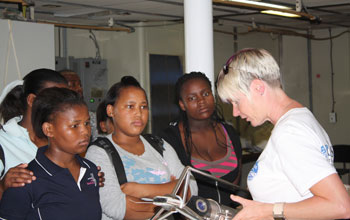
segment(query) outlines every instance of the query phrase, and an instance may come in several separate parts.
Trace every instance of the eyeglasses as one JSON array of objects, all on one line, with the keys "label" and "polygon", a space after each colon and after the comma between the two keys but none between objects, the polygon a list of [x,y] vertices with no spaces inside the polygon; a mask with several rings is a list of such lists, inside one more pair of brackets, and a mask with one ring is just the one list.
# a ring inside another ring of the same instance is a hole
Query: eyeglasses
[{"label": "eyeglasses", "polygon": [[[232,62],[236,55],[237,54],[235,54],[231,56],[223,67],[222,72],[225,74],[223,75],[227,75],[227,74],[229,70],[229,66],[231,62]],[[218,85],[217,84],[219,80],[219,78],[221,78],[224,76],[220,74],[219,74],[216,79],[215,82],[215,86],[216,90]]]},{"label": "eyeglasses", "polygon": [[224,75],[228,75],[227,74],[229,70],[229,66],[231,62],[235,59],[235,57],[243,52],[246,52],[254,50],[253,48],[245,48],[247,49],[243,49],[239,51],[231,56],[223,67],[223,71]]},{"label": "eyeglasses", "polygon": [[229,70],[229,66],[231,62],[232,62],[235,57],[236,54],[235,54],[231,56],[223,67],[223,72],[226,76]]}]

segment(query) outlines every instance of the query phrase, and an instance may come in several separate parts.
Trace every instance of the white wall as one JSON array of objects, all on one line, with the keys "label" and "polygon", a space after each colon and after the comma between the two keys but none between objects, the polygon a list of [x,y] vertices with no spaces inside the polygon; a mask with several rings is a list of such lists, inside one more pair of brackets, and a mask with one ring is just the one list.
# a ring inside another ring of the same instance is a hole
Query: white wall
[{"label": "white wall", "polygon": [[[54,26],[52,25],[15,21],[10,21],[12,28],[13,38],[20,71],[21,75],[19,76],[17,71],[16,62],[12,45],[9,46],[9,27],[8,20],[4,20],[0,19],[0,92],[6,84],[14,80],[21,78],[31,71],[38,68],[48,68],[53,69],[55,68],[54,32]],[[8,73],[6,81],[5,79],[5,69],[7,56],[8,58]],[[9,48],[10,52],[9,57],[7,52]]]},{"label": "white wall", "polygon": [[[333,144],[349,144],[350,137],[349,136],[348,129],[350,122],[350,115],[349,117],[350,105],[349,101],[350,95],[350,81],[349,77],[350,71],[349,63],[350,51],[350,47],[349,43],[350,37],[349,32],[333,40],[333,54],[334,80],[335,110],[337,114],[337,123],[333,124],[329,123],[329,114],[331,111],[332,98],[331,100],[331,78],[330,55],[330,44],[329,40],[320,42],[316,41],[312,41],[313,57],[313,67],[314,71],[313,74],[314,90],[313,88],[315,106],[314,111],[322,125],[324,126],[331,138]],[[328,31],[316,31],[317,36],[324,37],[328,37]],[[344,29],[332,30],[332,35],[335,35],[345,30]],[[316,78],[316,74],[320,74],[320,78]]]},{"label": "white wall", "polygon": [[[350,70],[349,65],[350,49],[349,42],[350,38],[348,33],[337,38],[333,39],[333,63],[335,76],[334,77],[335,111],[337,114],[337,123],[334,124],[329,122],[329,114],[332,109],[331,86],[330,44],[330,40],[325,40],[321,41],[313,40],[311,42],[312,74],[313,111],[315,116],[328,133],[333,144],[350,144],[350,137],[348,133],[350,121],[350,117],[348,113],[350,109],[349,97],[350,93],[350,83],[349,76]],[[309,107],[308,67],[307,58],[307,40],[299,37],[283,37],[283,63],[282,70],[284,74],[285,87],[287,94]],[[318,38],[330,36],[327,29],[322,31],[314,31],[313,34]],[[347,29],[332,29],[332,35],[337,35]]]},{"label": "white wall", "polygon": [[288,36],[284,36],[282,42],[282,52],[283,54],[281,70],[283,78],[283,82],[284,88],[287,94],[292,98],[297,100],[305,106],[309,107],[309,98],[308,93],[309,89],[308,84],[309,84],[308,75],[308,60],[307,39],[300,37]]}]

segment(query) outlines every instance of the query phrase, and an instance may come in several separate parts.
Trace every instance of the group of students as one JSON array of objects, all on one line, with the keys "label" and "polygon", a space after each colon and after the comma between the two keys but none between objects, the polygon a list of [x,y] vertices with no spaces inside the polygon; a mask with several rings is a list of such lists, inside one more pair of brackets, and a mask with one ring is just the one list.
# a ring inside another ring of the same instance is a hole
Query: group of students
[{"label": "group of students", "polygon": [[[0,113],[4,121],[0,134],[0,144],[3,151],[2,168],[4,172],[1,187],[3,194],[0,204],[0,219],[146,219],[155,214],[155,205],[143,203],[143,199],[171,193],[186,164],[192,164],[191,159],[195,155],[200,162],[208,163],[206,167],[200,169],[215,173],[220,178],[231,172],[229,181],[239,183],[241,148],[238,135],[217,114],[209,80],[203,73],[195,72],[187,74],[180,78],[177,84],[178,97],[182,112],[182,116],[177,127],[178,131],[176,138],[170,133],[159,134],[162,138],[162,152],[158,151],[142,134],[147,124],[149,108],[146,93],[134,77],[126,76],[110,88],[97,110],[97,128],[117,151],[122,161],[127,181],[121,185],[112,160],[108,152],[95,142],[90,142],[91,133],[90,118],[87,107],[77,89],[71,86],[64,77],[54,70],[38,69],[24,76],[23,85],[19,85],[10,91],[0,105]],[[196,180],[192,177],[190,181],[189,193],[193,195],[199,194]],[[229,198],[229,193],[223,197],[218,189],[212,188],[213,198]],[[99,177],[97,168],[94,164],[101,166],[104,176]],[[207,189],[199,188],[204,197],[209,197]],[[168,144],[175,141],[183,143],[175,147]],[[197,138],[201,131],[207,140]],[[206,143],[210,143],[210,150],[206,151]],[[79,156],[88,149],[84,158]],[[178,150],[181,147],[184,154],[180,155]],[[181,136],[187,138],[183,142]],[[227,159],[228,164],[222,164]]]},{"label": "group of students", "polygon": [[[171,193],[185,165],[190,166],[236,184],[240,182],[242,162],[242,151],[238,134],[233,127],[224,121],[217,109],[210,82],[202,72],[192,72],[179,78],[175,87],[176,102],[180,111],[180,117],[157,136],[151,136],[159,143],[158,147],[143,133],[148,121],[149,105],[146,93],[134,77],[126,76],[108,90],[106,97],[97,110],[97,130],[105,136],[91,143],[91,127],[88,109],[81,95],[68,88],[67,80],[56,71],[39,68],[24,77],[23,84],[13,88],[0,105],[0,113],[4,123],[0,131],[0,143],[3,154],[0,165],[0,171],[4,170],[1,181],[0,219],[49,219],[86,220],[147,219],[154,215],[157,208],[152,204],[145,203],[143,199]],[[218,75],[217,88],[220,99],[233,105],[233,115],[245,118],[255,127],[269,120],[276,126],[265,149],[248,176],[248,185],[254,201],[231,195],[237,193],[224,186],[195,174],[190,179],[189,195],[197,195],[215,200],[227,206],[235,206],[239,203],[244,207],[233,219],[241,219],[323,219],[350,218],[350,199],[333,166],[332,149],[328,136],[309,111],[300,104],[286,96],[281,87],[279,67],[271,55],[263,49],[244,49],[233,55]],[[121,165],[116,166],[109,150],[101,144],[101,140],[113,149],[121,161]],[[125,176],[122,182],[119,172],[122,168]],[[79,156],[87,150],[85,158]],[[294,163],[305,159],[301,165]],[[103,176],[96,164],[102,168]]]}]

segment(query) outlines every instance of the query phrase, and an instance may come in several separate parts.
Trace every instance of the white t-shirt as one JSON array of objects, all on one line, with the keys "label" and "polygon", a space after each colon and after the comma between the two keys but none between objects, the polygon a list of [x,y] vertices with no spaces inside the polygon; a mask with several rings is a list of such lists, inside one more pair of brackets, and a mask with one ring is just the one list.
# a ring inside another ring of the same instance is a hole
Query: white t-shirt
[{"label": "white t-shirt", "polygon": [[248,175],[248,186],[254,200],[267,203],[286,202],[296,202],[304,200],[313,196],[309,189],[315,184],[326,177],[336,172],[333,164],[334,154],[328,135],[317,121],[311,112],[306,108],[294,108],[289,111],[280,118],[273,129],[271,136],[264,150]]},{"label": "white t-shirt", "polygon": [[30,139],[27,129],[23,127],[18,124],[22,119],[22,116],[11,118],[6,124],[4,124],[2,129],[0,129],[0,144],[3,148],[5,159],[5,165],[1,160],[0,167],[0,173],[5,170],[4,175],[11,168],[16,166],[22,163],[28,163],[35,158],[38,148]]}]

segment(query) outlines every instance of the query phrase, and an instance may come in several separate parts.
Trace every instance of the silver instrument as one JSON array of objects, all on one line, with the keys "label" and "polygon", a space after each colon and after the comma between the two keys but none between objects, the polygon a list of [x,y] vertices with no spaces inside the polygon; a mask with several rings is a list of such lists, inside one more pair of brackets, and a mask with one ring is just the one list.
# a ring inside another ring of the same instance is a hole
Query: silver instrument
[{"label": "silver instrument", "polygon": [[[157,206],[162,207],[150,220],[163,220],[175,213],[179,213],[184,216],[188,219],[193,220],[227,220],[231,219],[235,216],[238,211],[236,209],[222,205],[215,201],[215,200],[203,198],[198,196],[193,196],[186,202],[186,197],[188,190],[191,172],[199,174],[209,178],[227,185],[233,189],[243,191],[247,191],[234,184],[222,179],[216,177],[191,167],[187,166],[183,171],[175,187],[170,195],[158,196],[154,197],[152,203]],[[178,192],[182,185],[184,190],[182,196],[177,195]]]}]

